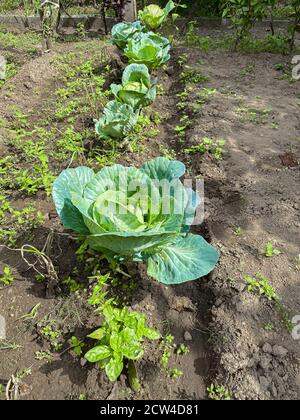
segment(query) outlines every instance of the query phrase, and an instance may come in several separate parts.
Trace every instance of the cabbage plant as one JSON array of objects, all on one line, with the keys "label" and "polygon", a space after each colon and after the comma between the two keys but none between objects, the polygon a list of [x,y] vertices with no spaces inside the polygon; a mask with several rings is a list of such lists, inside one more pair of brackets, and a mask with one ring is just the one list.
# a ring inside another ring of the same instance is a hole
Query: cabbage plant
[{"label": "cabbage plant", "polygon": [[128,43],[131,38],[142,31],[146,28],[138,21],[132,23],[128,22],[122,22],[117,24],[113,26],[112,31],[112,43],[117,46],[120,50],[124,50]]},{"label": "cabbage plant", "polygon": [[105,139],[111,138],[116,139],[120,139],[124,138],[128,134],[138,121],[139,112],[134,110],[130,105],[119,102],[115,100],[107,103],[103,111],[102,117],[97,121],[95,126],[96,132],[100,136]]},{"label": "cabbage plant", "polygon": [[157,5],[152,4],[148,6],[147,6],[142,10],[139,13],[139,18],[146,27],[150,30],[155,30],[159,28],[166,20],[171,11],[176,7],[175,3],[171,0],[167,3],[167,4],[165,8],[163,9]]},{"label": "cabbage plant", "polygon": [[157,79],[156,77],[152,83],[151,78],[148,69],[145,65],[141,64],[131,64],[125,68],[122,78],[122,85],[112,84],[110,88],[116,99],[119,101],[129,105],[135,110],[141,107],[145,107],[153,103],[156,97],[156,87]]},{"label": "cabbage plant", "polygon": [[154,32],[150,32],[146,34],[142,33],[131,39],[128,44],[123,53],[128,57],[130,63],[145,64],[149,70],[154,70],[166,63],[170,58],[170,43],[168,39],[153,33]]},{"label": "cabbage plant", "polygon": [[199,203],[199,197],[194,191],[185,188],[180,179],[185,174],[185,166],[180,162],[159,157],[143,165],[140,169],[118,165],[107,167],[96,173],[87,166],[64,170],[54,182],[53,197],[57,211],[64,226],[84,236],[90,248],[103,254],[109,260],[146,262],[148,275],[165,284],[178,284],[199,278],[206,275],[214,269],[219,257],[218,251],[200,236],[189,232],[194,220],[196,209]]}]

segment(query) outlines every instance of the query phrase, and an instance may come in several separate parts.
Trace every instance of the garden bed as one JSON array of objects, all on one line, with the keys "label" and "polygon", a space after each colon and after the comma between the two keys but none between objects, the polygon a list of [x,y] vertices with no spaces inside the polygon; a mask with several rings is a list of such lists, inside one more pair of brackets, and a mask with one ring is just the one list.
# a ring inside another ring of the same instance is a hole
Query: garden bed
[{"label": "garden bed", "polygon": [[[168,69],[159,71],[160,95],[139,123],[129,145],[115,150],[96,137],[91,112],[98,115],[107,97],[106,92],[111,82],[119,81],[123,64],[113,47],[99,40],[55,44],[52,52],[43,55],[38,40],[30,40],[30,49],[35,48],[29,60],[28,51],[16,44],[10,54],[21,53],[19,72],[0,89],[0,125],[1,193],[12,209],[8,213],[3,204],[2,234],[9,248],[2,248],[0,271],[7,265],[12,267],[15,280],[11,286],[0,290],[0,313],[7,317],[7,348],[0,347],[0,382],[5,386],[13,374],[20,376],[19,399],[207,399],[207,389],[212,383],[224,387],[233,399],[300,399],[299,341],[293,340],[288,319],[300,313],[299,273],[296,258],[299,253],[299,227],[300,95],[299,82],[292,81],[290,71],[291,56],[266,53],[248,54],[209,47],[206,51],[184,45],[186,40],[175,41]],[[109,382],[104,374],[68,349],[72,335],[82,340],[99,325],[99,319],[86,302],[94,281],[89,279],[98,263],[102,274],[110,270],[102,260],[78,260],[76,239],[61,228],[50,197],[52,178],[68,166],[88,165],[99,169],[115,162],[139,167],[146,161],[160,155],[185,162],[191,177],[205,179],[205,223],[194,229],[221,250],[221,260],[214,274],[201,280],[177,286],[166,287],[150,279],[141,264],[131,273],[131,279],[121,274],[112,274],[115,280],[111,292],[132,309],[145,313],[151,325],[159,329],[165,338],[161,344],[147,343],[142,361],[137,364],[143,389],[135,395],[122,375],[116,386]],[[59,276],[61,291],[49,290],[22,258],[19,249],[25,243],[47,251]],[[253,277],[260,272],[276,290],[286,311],[279,311],[273,301],[248,290],[245,276]],[[179,355],[171,348],[170,367],[182,370],[183,376],[170,378],[161,366],[161,357],[174,343],[191,347],[189,354]],[[201,153],[201,143],[205,137],[214,142],[225,140],[221,153]],[[258,252],[269,242],[282,252],[270,259]],[[39,304],[37,315],[19,319]],[[16,212],[30,205],[35,208],[20,215]],[[174,336],[174,342],[168,342],[168,335]],[[43,167],[44,155],[50,158]],[[36,183],[28,182],[29,175]]]}]

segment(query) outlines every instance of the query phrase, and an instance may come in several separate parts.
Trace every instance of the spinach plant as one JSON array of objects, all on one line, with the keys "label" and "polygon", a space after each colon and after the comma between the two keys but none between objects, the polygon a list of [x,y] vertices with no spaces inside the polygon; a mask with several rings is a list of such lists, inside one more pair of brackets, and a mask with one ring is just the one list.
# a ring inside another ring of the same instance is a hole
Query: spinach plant
[{"label": "spinach plant", "polygon": [[146,316],[137,312],[131,312],[125,307],[122,309],[116,308],[109,304],[104,307],[102,312],[104,319],[102,327],[96,330],[87,337],[96,340],[96,345],[85,354],[85,358],[92,363],[97,363],[100,367],[104,369],[110,381],[116,381],[122,372],[126,361],[135,361],[142,357],[144,353],[143,343],[145,338],[152,340],[158,340],[160,337],[160,333],[154,329],[148,327],[146,323]]}]

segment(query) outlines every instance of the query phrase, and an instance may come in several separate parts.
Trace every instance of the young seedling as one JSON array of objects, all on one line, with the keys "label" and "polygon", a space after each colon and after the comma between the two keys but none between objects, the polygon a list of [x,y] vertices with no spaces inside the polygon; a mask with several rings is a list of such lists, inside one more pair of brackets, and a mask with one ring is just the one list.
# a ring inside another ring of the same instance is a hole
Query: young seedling
[{"label": "young seedling", "polygon": [[211,384],[210,387],[207,388],[208,394],[210,399],[219,401],[220,400],[227,400],[227,401],[232,399],[232,395],[231,394],[223,385],[217,386],[216,386],[213,384]]},{"label": "young seedling", "polygon": [[186,149],[183,151],[187,154],[194,154],[199,153],[203,154],[208,153],[212,155],[216,160],[220,160],[222,159],[225,152],[224,147],[226,143],[225,139],[220,139],[216,140],[209,138],[206,137],[201,140],[199,144]]},{"label": "young seedling", "polygon": [[238,237],[240,237],[242,234],[242,228],[240,226],[236,226],[233,230],[233,234]]},{"label": "young seedling", "polygon": [[63,285],[64,284],[67,286],[68,290],[70,293],[74,293],[78,292],[84,288],[84,285],[83,285],[79,283],[74,279],[70,277],[69,277],[63,281]]},{"label": "young seedling", "polygon": [[40,361],[43,360],[48,361],[46,362],[51,362],[53,359],[53,354],[47,351],[36,351],[35,354],[35,359]]},{"label": "young seedling", "polygon": [[275,248],[272,242],[268,242],[265,247],[261,249],[260,248],[260,253],[270,258],[271,257],[277,256],[281,254],[282,253],[279,249]]},{"label": "young seedling", "polygon": [[80,340],[79,340],[74,336],[72,336],[71,339],[71,343],[72,349],[76,355],[77,357],[81,356],[83,352],[84,342]]},{"label": "young seedling", "polygon": [[9,266],[4,266],[3,271],[3,275],[4,276],[0,277],[0,289],[5,286],[10,286],[15,280],[15,279],[12,274],[12,268]]},{"label": "young seedling", "polygon": [[268,324],[265,324],[263,328],[264,328],[265,331],[270,332],[274,331],[274,325],[270,323],[266,323]]},{"label": "young seedling", "polygon": [[190,350],[189,346],[187,346],[183,343],[179,345],[176,351],[177,355],[185,355],[189,353],[190,351]]},{"label": "young seedling", "polygon": [[106,304],[102,311],[102,315],[104,319],[102,327],[96,330],[87,337],[97,341],[96,345],[83,356],[90,362],[98,364],[106,373],[110,381],[116,381],[121,374],[127,361],[134,361],[140,359],[144,353],[143,343],[145,338],[152,340],[158,340],[160,336],[159,332],[147,326],[145,315],[137,312],[131,312],[125,307],[121,309],[116,308],[109,304]]},{"label": "young seedling", "polygon": [[270,284],[268,279],[259,273],[257,273],[255,277],[253,277],[245,276],[245,279],[248,286],[247,285],[247,290],[250,292],[257,293],[261,296],[264,297],[270,301],[279,302],[280,298],[277,294],[275,290]]},{"label": "young seedling", "polygon": [[[175,337],[170,334],[164,337],[161,343],[160,347],[162,351],[162,354],[160,362],[162,366],[163,370],[166,374],[169,377],[173,379],[177,379],[183,375],[183,372],[179,369],[175,367],[176,368],[170,368],[169,365],[169,361],[177,346],[174,342],[174,338]],[[176,351],[177,355],[182,354],[181,352],[188,352],[189,350],[183,343],[182,345],[178,347],[177,351]],[[179,350],[179,353],[177,352]]]},{"label": "young seedling", "polygon": [[247,289],[249,292],[256,293],[268,300],[275,303],[277,311],[278,311],[286,328],[289,333],[293,331],[293,325],[290,319],[289,312],[285,305],[282,303],[281,299],[276,292],[276,291],[270,284],[268,279],[258,272],[255,277],[244,276],[247,284]]},{"label": "young seedling", "polygon": [[40,333],[50,344],[53,349],[53,350],[58,351],[61,349],[62,345],[62,334],[60,330],[58,328],[55,321],[47,321],[37,324],[40,329]]},{"label": "young seedling", "polygon": [[108,289],[108,281],[110,278],[110,273],[109,273],[105,275],[101,275],[99,272],[98,274],[92,277],[90,277],[90,279],[94,279],[96,280],[96,284],[93,289],[92,294],[88,300],[89,305],[95,306],[96,307],[96,312],[101,312],[106,305],[109,305],[113,303],[113,299],[107,299],[108,292],[107,287]]}]

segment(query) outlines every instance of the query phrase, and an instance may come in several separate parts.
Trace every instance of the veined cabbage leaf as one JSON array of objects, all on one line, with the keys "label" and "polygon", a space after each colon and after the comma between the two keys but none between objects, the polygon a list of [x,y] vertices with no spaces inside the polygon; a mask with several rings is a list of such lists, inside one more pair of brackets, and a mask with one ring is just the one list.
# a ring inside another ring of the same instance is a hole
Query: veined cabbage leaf
[{"label": "veined cabbage leaf", "polygon": [[156,69],[166,63],[170,58],[170,43],[168,39],[164,37],[157,35],[152,32],[146,34],[142,33],[131,39],[128,44],[123,53],[128,57],[130,63],[143,64],[147,66],[150,71]]},{"label": "veined cabbage leaf", "polygon": [[123,51],[126,47],[130,39],[137,34],[143,32],[145,28],[139,21],[137,21],[132,23],[128,22],[122,22],[117,24],[113,26],[111,35],[112,43],[118,47],[119,49]]},{"label": "veined cabbage leaf", "polygon": [[120,139],[124,138],[128,134],[138,121],[139,112],[133,109],[130,105],[126,104],[122,104],[121,102],[115,100],[109,102],[104,108],[102,117],[97,121],[95,126],[96,132],[100,136],[105,139],[111,138],[116,139]]}]

